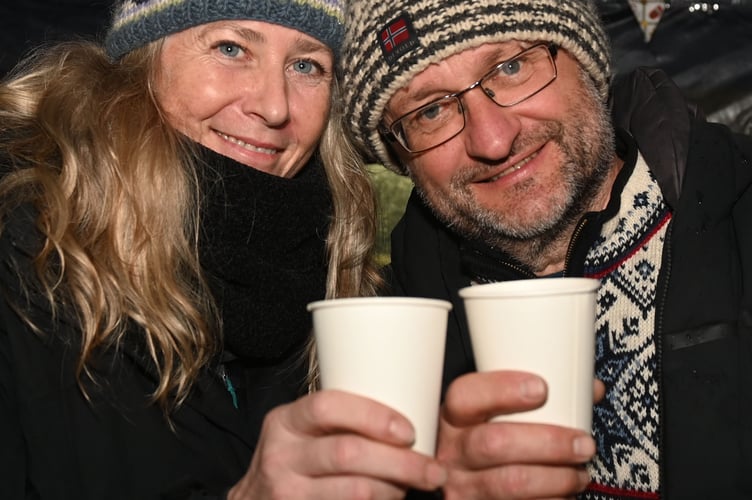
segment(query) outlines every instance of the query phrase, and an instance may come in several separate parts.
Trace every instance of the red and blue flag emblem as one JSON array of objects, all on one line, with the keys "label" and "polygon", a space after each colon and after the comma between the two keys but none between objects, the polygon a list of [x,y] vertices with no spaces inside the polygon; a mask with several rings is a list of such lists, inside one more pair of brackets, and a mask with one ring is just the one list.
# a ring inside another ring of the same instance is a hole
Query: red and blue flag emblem
[{"label": "red and blue flag emblem", "polygon": [[388,23],[382,29],[379,33],[379,42],[384,56],[388,63],[392,64],[402,55],[418,45],[417,37],[410,18],[406,15],[402,14]]}]

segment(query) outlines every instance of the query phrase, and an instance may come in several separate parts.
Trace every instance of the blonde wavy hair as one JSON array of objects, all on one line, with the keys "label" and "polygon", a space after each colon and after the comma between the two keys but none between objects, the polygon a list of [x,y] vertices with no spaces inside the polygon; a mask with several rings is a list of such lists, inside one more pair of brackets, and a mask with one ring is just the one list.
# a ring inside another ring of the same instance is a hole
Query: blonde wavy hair
[{"label": "blonde wavy hair", "polygon": [[[115,63],[109,60],[100,45],[85,40],[45,47],[20,65],[0,86],[0,154],[10,171],[0,180],[0,221],[23,203],[36,208],[38,230],[44,235],[44,246],[34,260],[39,283],[55,314],[74,312],[82,333],[77,370],[80,384],[83,374],[94,380],[88,366],[98,348],[117,347],[131,324],[139,325],[160,380],[151,397],[168,412],[185,399],[198,375],[221,350],[220,320],[203,278],[197,251],[199,191],[191,144],[169,126],[152,89],[158,70],[160,41],[134,51]],[[332,112],[319,149],[335,203],[328,241],[329,269],[327,284],[327,298],[375,294],[381,283],[372,255],[376,223],[374,194],[370,180],[344,129],[337,82],[332,91]]]}]

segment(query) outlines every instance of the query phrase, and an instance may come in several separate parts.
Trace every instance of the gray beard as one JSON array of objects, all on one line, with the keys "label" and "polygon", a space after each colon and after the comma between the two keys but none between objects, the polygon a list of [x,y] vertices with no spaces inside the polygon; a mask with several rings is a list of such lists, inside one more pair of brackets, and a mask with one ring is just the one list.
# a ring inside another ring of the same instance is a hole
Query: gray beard
[{"label": "gray beard", "polygon": [[[522,235],[510,232],[499,226],[493,213],[476,209],[470,222],[458,222],[458,218],[468,216],[456,215],[449,218],[433,209],[435,215],[451,229],[466,239],[480,241],[507,254],[520,263],[525,265],[535,272],[544,269],[554,255],[564,254],[577,224],[590,207],[603,186],[611,165],[611,160],[606,160],[599,163],[590,176],[582,179],[563,213],[553,224]],[[433,206],[428,202],[425,192],[417,188],[419,194],[428,206]]]},{"label": "gray beard", "polygon": [[550,263],[553,255],[565,255],[572,236],[578,223],[589,210],[594,199],[602,187],[607,176],[610,163],[604,163],[599,166],[589,178],[583,179],[584,183],[574,196],[566,209],[554,225],[530,235],[520,237],[497,230],[490,229],[482,239],[486,244],[507,254],[534,271],[539,271],[543,269]]}]

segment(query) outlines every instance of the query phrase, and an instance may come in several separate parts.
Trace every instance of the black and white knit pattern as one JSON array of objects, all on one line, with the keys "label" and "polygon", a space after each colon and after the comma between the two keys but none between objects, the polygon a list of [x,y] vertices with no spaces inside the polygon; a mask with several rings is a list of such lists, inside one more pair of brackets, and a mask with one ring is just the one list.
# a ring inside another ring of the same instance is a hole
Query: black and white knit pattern
[{"label": "black and white knit pattern", "polygon": [[654,333],[657,284],[668,223],[671,216],[656,182],[640,156],[633,173],[621,195],[621,205],[618,215],[604,225],[600,237],[590,250],[586,259],[585,275],[602,279],[598,294],[596,333],[596,377],[604,381],[607,388],[606,398],[594,409],[593,430],[599,453],[589,467],[594,484],[578,498],[592,500],[635,498],[658,498],[659,487],[660,437],[659,391],[655,337]]}]

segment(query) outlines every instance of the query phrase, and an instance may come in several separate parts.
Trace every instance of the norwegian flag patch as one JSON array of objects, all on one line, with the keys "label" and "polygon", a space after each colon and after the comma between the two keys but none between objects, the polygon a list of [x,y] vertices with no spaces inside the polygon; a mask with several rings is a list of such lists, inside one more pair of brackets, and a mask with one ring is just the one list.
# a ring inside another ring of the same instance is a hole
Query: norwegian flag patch
[{"label": "norwegian flag patch", "polygon": [[410,19],[406,14],[402,14],[385,25],[380,31],[378,35],[378,40],[385,59],[391,65],[398,59],[407,52],[420,45]]}]

